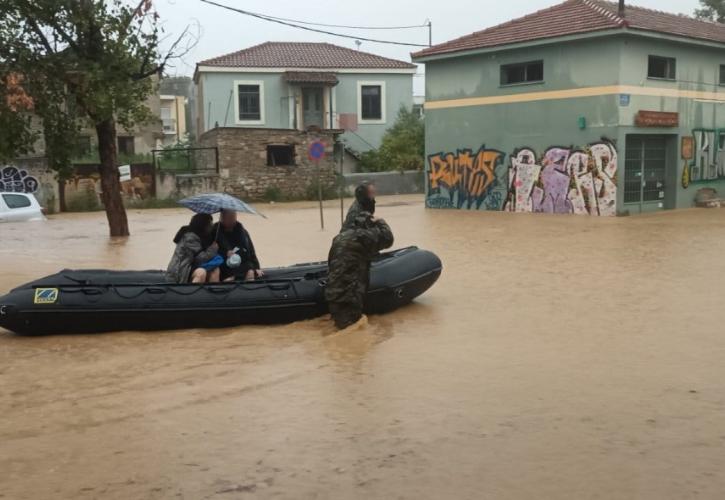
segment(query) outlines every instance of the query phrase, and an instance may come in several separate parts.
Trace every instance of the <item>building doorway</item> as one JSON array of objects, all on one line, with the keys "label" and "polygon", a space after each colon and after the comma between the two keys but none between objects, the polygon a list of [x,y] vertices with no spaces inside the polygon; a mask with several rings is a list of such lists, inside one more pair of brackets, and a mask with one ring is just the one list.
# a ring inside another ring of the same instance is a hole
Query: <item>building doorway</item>
[{"label": "building doorway", "polygon": [[303,115],[303,124],[305,128],[312,126],[323,128],[323,87],[302,87]]},{"label": "building doorway", "polygon": [[674,207],[674,196],[676,185],[668,174],[672,167],[669,159],[671,147],[670,143],[673,136],[663,135],[627,135],[626,139],[624,179],[624,201],[625,209],[637,213],[661,210]]}]

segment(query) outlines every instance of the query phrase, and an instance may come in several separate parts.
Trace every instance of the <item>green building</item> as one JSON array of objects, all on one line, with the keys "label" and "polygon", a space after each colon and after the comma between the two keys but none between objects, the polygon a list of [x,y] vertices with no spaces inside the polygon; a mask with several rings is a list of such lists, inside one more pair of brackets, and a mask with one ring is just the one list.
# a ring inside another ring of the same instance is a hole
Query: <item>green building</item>
[{"label": "green building", "polygon": [[596,0],[568,0],[553,7],[414,53],[414,62],[426,64],[426,100],[427,206],[433,207],[606,215],[691,207],[699,187],[712,187],[725,196],[725,25],[697,20],[688,17]]}]

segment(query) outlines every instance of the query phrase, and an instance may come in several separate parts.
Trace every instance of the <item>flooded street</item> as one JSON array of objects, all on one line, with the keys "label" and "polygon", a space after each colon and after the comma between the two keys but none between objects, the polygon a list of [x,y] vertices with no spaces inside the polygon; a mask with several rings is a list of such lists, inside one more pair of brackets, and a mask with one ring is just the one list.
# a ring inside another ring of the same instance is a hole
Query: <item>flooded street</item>
[{"label": "flooded street", "polygon": [[[385,316],[373,316],[358,332],[336,333],[325,318],[285,326],[26,338],[0,331],[0,499],[218,499],[255,498],[314,499],[722,499],[725,484],[725,210],[692,210],[626,218],[602,218],[425,210],[420,197],[379,198],[377,213],[391,224],[398,247],[415,244],[439,254],[445,267],[439,282],[411,306]],[[173,251],[172,236],[190,217],[186,210],[129,210],[132,237],[110,242],[104,213],[57,215],[45,223],[0,225],[0,295],[19,284],[64,268],[164,269]],[[324,212],[327,230],[321,232],[316,204],[258,205],[269,219],[243,216],[264,267],[324,259],[339,222],[339,204],[331,201]]]}]

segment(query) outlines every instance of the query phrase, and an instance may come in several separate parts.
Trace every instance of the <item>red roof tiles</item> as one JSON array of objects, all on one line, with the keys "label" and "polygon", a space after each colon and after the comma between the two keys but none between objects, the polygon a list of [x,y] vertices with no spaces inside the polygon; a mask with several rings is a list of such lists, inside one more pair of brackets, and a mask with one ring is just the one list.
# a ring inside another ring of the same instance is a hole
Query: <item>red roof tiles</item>
[{"label": "red roof tiles", "polygon": [[327,43],[285,42],[266,42],[255,46],[200,62],[199,66],[230,67],[276,68],[374,69],[413,69],[417,66],[410,63],[342,47]]},{"label": "red roof tiles", "polygon": [[649,31],[720,43],[725,43],[725,25],[707,21],[703,21],[688,17],[639,7],[626,6],[623,18],[618,16],[618,4],[602,0],[568,0],[560,4],[496,26],[425,49],[413,54],[414,58],[499,46],[611,29],[624,29]]}]

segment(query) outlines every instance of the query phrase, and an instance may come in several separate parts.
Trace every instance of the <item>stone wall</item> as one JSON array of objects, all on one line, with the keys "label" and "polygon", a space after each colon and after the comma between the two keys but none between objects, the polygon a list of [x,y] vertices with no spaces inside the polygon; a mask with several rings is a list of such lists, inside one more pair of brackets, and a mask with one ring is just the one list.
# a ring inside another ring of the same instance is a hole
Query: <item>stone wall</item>
[{"label": "stone wall", "polygon": [[372,172],[366,173],[344,173],[344,182],[345,190],[348,195],[354,195],[354,191],[357,185],[365,181],[375,183],[377,195],[416,194],[425,192],[425,180],[424,171],[412,170],[410,171]]},{"label": "stone wall", "polygon": [[[219,152],[219,168],[223,190],[246,200],[257,200],[271,197],[273,195],[285,198],[305,198],[312,192],[316,192],[318,173],[318,166],[308,158],[308,148],[311,143],[318,140],[326,144],[326,158],[319,162],[319,177],[325,189],[334,189],[336,184],[335,163],[333,153],[335,138],[341,131],[328,131],[308,132],[284,129],[230,128],[215,128],[203,134],[200,139],[202,147],[217,147]],[[268,146],[285,146],[294,146],[293,165],[277,166],[268,165]]]}]

